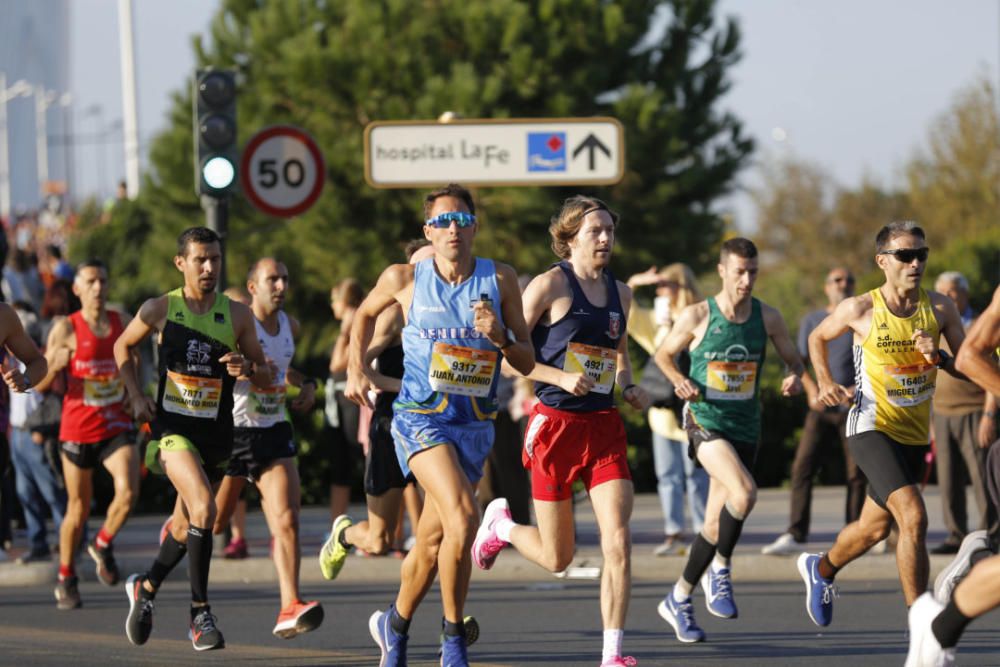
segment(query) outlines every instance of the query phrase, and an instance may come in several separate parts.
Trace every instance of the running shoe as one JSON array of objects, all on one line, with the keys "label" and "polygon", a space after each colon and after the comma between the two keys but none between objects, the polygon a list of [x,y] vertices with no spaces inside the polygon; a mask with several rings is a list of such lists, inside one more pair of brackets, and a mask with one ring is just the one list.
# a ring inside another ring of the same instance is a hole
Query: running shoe
[{"label": "running shoe", "polygon": [[974,553],[981,550],[989,550],[989,545],[986,530],[977,530],[968,534],[963,540],[956,556],[938,575],[935,580],[933,589],[936,600],[942,604],[947,604],[955,587],[968,573],[971,568],[971,558]]},{"label": "running shoe", "polygon": [[661,557],[675,554],[679,555],[683,555],[684,549],[684,543],[681,534],[666,535],[664,542],[653,548],[652,552],[654,556]]},{"label": "running shoe", "polygon": [[955,648],[943,649],[932,631],[932,622],[944,607],[928,592],[920,596],[911,607],[908,616],[910,640],[909,645],[909,650],[904,667],[948,667],[955,664]]},{"label": "running shoe", "polygon": [[217,618],[210,612],[210,607],[206,605],[200,609],[191,622],[189,634],[193,647],[196,651],[204,651],[225,648],[225,642],[222,633],[216,626]]},{"label": "running shoe", "polygon": [[246,559],[249,555],[248,549],[245,539],[240,538],[238,539],[232,539],[223,550],[223,557],[226,559]]},{"label": "running shoe", "polygon": [[376,610],[369,619],[369,629],[372,637],[381,650],[381,655],[379,667],[405,667],[407,663],[407,646],[408,636],[399,634],[393,630],[390,620],[393,607],[391,606],[384,612]]},{"label": "running shoe", "polygon": [[441,667],[468,667],[467,642],[465,638],[459,635],[444,635],[441,645],[441,658],[440,663]]},{"label": "running shoe", "polygon": [[319,563],[323,577],[328,580],[332,580],[336,578],[342,568],[349,551],[340,543],[340,537],[345,530],[353,524],[350,517],[346,515],[340,515],[333,522],[330,535],[324,544],[319,555]]},{"label": "running shoe", "polygon": [[96,573],[99,580],[107,586],[115,586],[119,581],[120,575],[119,570],[114,557],[112,544],[108,544],[105,548],[98,547],[94,541],[88,545],[88,552],[96,564]]},{"label": "running shoe", "polygon": [[170,531],[172,524],[172,515],[169,515],[162,524],[159,535],[159,544],[162,545]]},{"label": "running shoe", "polygon": [[143,597],[140,593],[143,577],[138,574],[133,574],[128,577],[125,587],[130,606],[126,622],[126,634],[132,644],[139,645],[145,644],[151,633],[152,627],[154,604],[152,599]]},{"label": "running shoe", "polygon": [[275,636],[285,639],[291,639],[298,635],[314,630],[320,626],[324,618],[324,611],[322,605],[317,601],[304,602],[297,600],[290,605],[280,611],[273,632]]},{"label": "running shoe", "polygon": [[78,577],[74,576],[69,576],[65,580],[57,582],[54,592],[55,597],[57,601],[57,609],[62,610],[68,610],[80,608],[82,603],[78,588]]},{"label": "running shoe", "polygon": [[508,543],[500,538],[496,533],[496,524],[503,519],[512,519],[507,500],[503,498],[498,498],[489,503],[484,513],[482,522],[477,532],[472,548],[472,559],[480,569],[487,570],[491,569],[499,553]]},{"label": "running shoe", "polygon": [[[463,620],[465,631],[466,647],[471,646],[478,640],[480,633],[480,627],[476,618],[471,615],[466,615]],[[445,636],[443,629],[444,620],[442,617],[442,631],[439,637],[439,643],[443,645]],[[438,656],[440,657],[442,649],[439,646]]]},{"label": "running shoe", "polygon": [[797,560],[797,567],[807,589],[806,609],[812,621],[818,626],[824,627],[829,625],[832,620],[833,610],[833,599],[839,596],[837,588],[831,580],[826,579],[819,575],[818,567],[822,554],[814,554],[802,553]]},{"label": "running shoe", "polygon": [[792,534],[786,532],[781,535],[772,542],[761,549],[761,553],[765,555],[791,555],[801,552],[802,544],[796,541]]},{"label": "running shoe", "polygon": [[617,656],[602,662],[601,667],[635,667],[637,664],[637,660],[631,656]]},{"label": "running shoe", "polygon": [[694,608],[690,597],[680,602],[674,600],[673,593],[669,592],[659,604],[657,609],[660,616],[674,628],[677,639],[685,643],[693,643],[705,641],[705,633],[697,624],[694,617]]},{"label": "running shoe", "polygon": [[730,569],[725,567],[717,570],[710,566],[701,579],[701,584],[705,594],[706,609],[712,614],[720,618],[733,619],[738,617],[738,610],[734,602]]}]

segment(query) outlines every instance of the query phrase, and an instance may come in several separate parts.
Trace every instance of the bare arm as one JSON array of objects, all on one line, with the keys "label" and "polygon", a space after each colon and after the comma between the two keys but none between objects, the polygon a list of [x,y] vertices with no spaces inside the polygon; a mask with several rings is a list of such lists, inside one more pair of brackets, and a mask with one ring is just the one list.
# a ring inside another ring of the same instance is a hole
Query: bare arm
[{"label": "bare arm", "polygon": [[[534,349],[530,339],[530,329],[527,324],[516,272],[509,265],[497,263],[497,275],[501,300],[501,309],[506,330],[494,340],[491,336],[490,341],[503,349],[504,358],[516,370],[523,375],[530,373],[535,366]],[[509,333],[513,333],[513,345],[507,338]],[[495,331],[492,336],[498,336]]]},{"label": "bare arm", "polygon": [[377,318],[373,337],[366,353],[365,364],[372,369],[368,375],[373,385],[379,390],[398,394],[401,388],[401,378],[388,377],[378,369],[372,368],[372,364],[382,352],[398,343],[400,334],[404,324],[401,306],[397,305],[382,312]]},{"label": "bare arm", "polygon": [[414,270],[413,265],[403,264],[395,264],[384,270],[375,286],[355,312],[350,341],[347,370],[348,376],[345,396],[359,405],[373,407],[367,395],[372,383],[368,375],[370,368],[365,365],[366,354],[374,332],[376,321],[380,313],[395,303],[403,304],[400,294],[413,284]]},{"label": "bare arm", "polygon": [[1000,396],[1000,373],[994,355],[996,349],[1000,344],[1000,286],[995,291],[991,302],[986,310],[976,321],[969,330],[963,343],[956,356],[956,368],[971,380],[995,396]]},{"label": "bare arm", "polygon": [[332,351],[329,369],[331,374],[339,374],[347,371],[348,361],[348,353],[351,336],[351,331],[356,313],[356,309],[347,309],[341,322],[340,332],[336,340]]},{"label": "bare arm", "polygon": [[681,351],[687,349],[694,338],[694,333],[699,324],[708,316],[708,308],[704,301],[686,307],[675,322],[668,335],[657,350],[654,357],[656,363],[674,386],[676,395],[686,401],[695,400],[701,393],[696,384],[683,374],[677,366],[674,359]]},{"label": "bare arm", "polygon": [[[315,402],[316,381],[290,365],[286,371],[285,380],[286,386],[298,387],[301,392],[291,401],[290,406],[295,412],[304,413],[312,409]],[[298,320],[290,316],[287,316],[293,340],[297,340],[299,335],[300,327]]]},{"label": "bare arm", "polygon": [[770,306],[763,305],[763,317],[766,330],[775,348],[785,365],[785,376],[782,383],[782,395],[787,396],[799,394],[802,390],[802,377],[805,371],[804,365],[793,342],[790,337],[785,321],[778,310]]},{"label": "bare arm", "polygon": [[849,330],[853,331],[853,324],[863,315],[865,308],[864,297],[854,297],[843,300],[813,331],[809,337],[809,354],[816,376],[819,401],[827,406],[833,407],[850,399],[851,393],[848,389],[834,382],[829,366],[828,343]]},{"label": "bare arm", "polygon": [[0,303],[0,331],[4,332],[3,344],[7,351],[23,363],[26,367],[23,374],[18,367],[4,369],[3,378],[5,382],[12,391],[24,392],[37,383],[47,373],[47,363],[41,352],[30,337],[24,330],[19,318],[13,308],[4,303]]},{"label": "bare arm", "polygon": [[[948,297],[935,292],[929,292],[939,324],[941,333],[947,341],[950,349],[954,351],[960,350],[961,345],[965,338],[965,332],[960,315],[953,301]],[[925,358],[931,363],[938,363],[941,357],[938,348],[930,337],[926,336],[930,341],[917,340],[917,347],[923,354],[925,350],[930,350],[930,354],[925,353]],[[969,380],[966,376],[955,368],[955,358],[950,356],[940,368],[955,377],[964,380]],[[919,338],[916,333],[913,338]]]},{"label": "bare arm", "polygon": [[136,317],[130,321],[114,344],[114,354],[121,378],[125,387],[129,409],[133,417],[140,423],[150,421],[155,414],[156,409],[154,400],[144,395],[138,377],[138,345],[152,333],[162,329],[167,313],[168,296],[161,296],[147,301],[142,305]]},{"label": "bare arm", "polygon": [[65,317],[59,317],[54,321],[47,340],[45,356],[48,368],[44,377],[34,386],[37,391],[47,391],[60,372],[67,367],[72,354],[75,341],[75,333],[70,320]]},{"label": "bare arm", "polygon": [[[638,410],[645,410],[649,405],[649,400],[644,389],[633,384],[633,379],[631,363],[628,353],[628,347],[627,336],[620,337],[617,349],[617,372],[616,381],[622,389],[622,397],[634,408]],[[629,287],[619,282],[617,286],[619,291],[619,298],[622,305],[624,319],[627,323],[632,303],[632,292]]]}]

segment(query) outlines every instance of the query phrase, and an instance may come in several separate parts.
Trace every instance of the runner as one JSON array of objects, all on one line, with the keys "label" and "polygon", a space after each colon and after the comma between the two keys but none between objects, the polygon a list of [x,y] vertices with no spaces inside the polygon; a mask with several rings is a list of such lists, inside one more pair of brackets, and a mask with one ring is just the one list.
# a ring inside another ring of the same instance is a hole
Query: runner
[{"label": "runner", "polygon": [[899,527],[896,560],[903,594],[908,608],[927,588],[929,560],[925,542],[927,517],[918,484],[929,441],[931,402],[938,368],[956,375],[953,358],[938,349],[938,339],[943,333],[951,349],[958,350],[964,336],[962,322],[954,303],[942,294],[925,291],[920,285],[929,251],[923,230],[913,222],[892,222],[877,233],[875,261],[886,277],[881,287],[845,300],[810,334],[809,347],[819,386],[819,400],[831,408],[852,398],[848,389],[833,380],[829,365],[827,343],[850,329],[853,333],[856,386],[846,428],[851,454],[869,481],[868,494],[858,520],[843,527],[828,553],[802,553],[797,564],[807,590],[806,608],[814,624],[826,627],[832,620],[835,574],[888,536],[893,519]]},{"label": "runner", "polygon": [[[220,482],[232,450],[233,385],[238,376],[249,377],[258,388],[271,387],[273,372],[264,357],[249,308],[214,292],[221,266],[221,244],[216,232],[199,226],[181,233],[173,265],[184,275],[184,286],[146,302],[115,343],[114,352],[134,418],[139,422],[151,421],[152,439],[148,445],[145,460],[148,470],[166,475],[183,502],[176,506],[170,532],[163,541],[158,555],[147,573],[130,575],[125,586],[130,606],[125,632],[133,645],[145,644],[152,630],[153,599],[159,586],[188,551],[190,555],[189,572],[192,592],[190,638],[196,651],[224,648],[225,644],[208,603],[207,586],[212,547],[211,529],[217,513],[212,488]],[[140,343],[155,331],[159,339],[159,384],[155,401],[144,395],[138,377],[138,364],[133,361]]]},{"label": "runner", "polygon": [[290,403],[296,412],[308,412],[314,404],[316,381],[289,367],[295,352],[295,339],[299,330],[299,322],[285,313],[283,306],[289,284],[288,270],[284,264],[266,256],[252,266],[247,277],[256,334],[266,357],[276,367],[272,385],[262,389],[242,377],[235,383],[233,408],[234,442],[232,457],[216,496],[218,511],[214,526],[215,534],[223,533],[247,482],[254,482],[260,494],[263,512],[274,541],[272,556],[278,575],[281,605],[273,634],[286,640],[318,628],[324,617],[323,607],[316,601],[302,602],[299,597],[299,568],[300,564],[299,519],[301,500],[301,485],[295,461],[296,449],[292,426],[285,409],[285,384],[300,387],[302,392]]},{"label": "runner", "polygon": [[[703,528],[692,544],[682,575],[658,607],[659,614],[674,628],[677,639],[686,643],[705,641],[705,633],[696,623],[690,594],[700,579],[709,613],[729,620],[738,616],[731,580],[731,557],[746,520],[755,505],[757,487],[752,473],[759,445],[760,427],[759,380],[769,338],[785,365],[785,375],[780,389],[785,397],[800,393],[804,368],[779,311],[751,296],[758,274],[758,252],[751,240],[737,237],[723,242],[718,269],[723,288],[716,296],[686,308],[655,355],[656,361],[675,387],[676,395],[687,402],[683,417],[689,437],[689,455],[710,474],[709,491]],[[676,355],[685,348],[690,349],[691,367],[688,377],[680,372],[675,362]]]},{"label": "runner", "polygon": [[473,547],[473,560],[480,569],[490,569],[502,548],[510,543],[526,558],[555,573],[567,569],[575,551],[572,485],[579,478],[588,491],[600,531],[603,560],[600,601],[603,629],[602,666],[635,665],[635,659],[620,655],[631,588],[631,537],[629,525],[633,504],[633,486],[627,460],[627,442],[623,423],[613,402],[614,384],[623,387],[622,397],[639,411],[647,408],[645,392],[633,383],[625,332],[632,296],[630,288],[616,280],[608,268],[614,247],[618,216],[599,199],[578,195],[567,199],[549,227],[554,252],[563,260],[530,282],[524,294],[525,321],[531,329],[536,363],[528,377],[536,382],[537,399],[525,435],[523,463],[530,470],[537,527],[513,523],[506,498],[497,498],[488,505]]},{"label": "runner", "polygon": [[[945,588],[946,595],[937,599],[928,592],[920,596],[909,610],[910,647],[905,667],[945,667],[954,664],[956,646],[966,626],[975,619],[1000,605],[1000,556],[993,555],[986,549],[979,550],[979,555],[987,556],[969,569],[970,562],[977,559],[971,550],[963,550],[949,568],[956,578],[966,577],[952,589],[951,585]],[[956,365],[959,370],[994,396],[1000,396],[1000,370],[997,365],[996,355],[1000,344],[1000,286],[994,292],[991,304],[971,328],[957,355]],[[1000,470],[990,468],[989,475],[995,481]],[[991,447],[995,449],[999,446],[995,442]]]},{"label": "runner", "polygon": [[75,568],[75,556],[91,507],[94,471],[100,464],[112,476],[115,495],[108,507],[104,524],[87,550],[95,561],[98,579],[110,587],[119,582],[119,571],[113,553],[113,539],[123,526],[138,497],[139,467],[135,433],[131,417],[124,410],[124,390],[113,353],[114,342],[122,332],[129,318],[107,308],[108,274],[106,266],[101,260],[91,259],[78,266],[72,287],[73,293],[81,300],[81,310],[53,322],[46,349],[49,370],[37,389],[45,390],[63,370],[67,371],[67,390],[63,399],[59,438],[61,445],[62,467],[68,499],[67,508],[60,531],[60,564],[55,594],[58,610],[76,609],[82,605]]},{"label": "runner", "polygon": [[492,415],[497,411],[495,393],[502,353],[519,372],[529,373],[534,362],[515,272],[511,267],[473,256],[471,247],[477,228],[471,193],[455,183],[426,195],[424,233],[434,246],[435,256],[416,265],[394,265],[386,269],[357,313],[351,340],[347,395],[357,403],[369,405],[370,367],[364,363],[378,314],[398,302],[408,322],[403,331],[404,375],[391,427],[403,475],[412,473],[427,493],[427,501],[418,525],[415,545],[403,562],[399,594],[386,611],[376,611],[369,620],[369,630],[382,651],[381,665],[405,665],[409,623],[438,571],[444,612],[444,635],[441,664],[447,667],[468,665],[463,612],[471,572],[470,549],[479,519],[472,486],[478,481],[493,439]]}]

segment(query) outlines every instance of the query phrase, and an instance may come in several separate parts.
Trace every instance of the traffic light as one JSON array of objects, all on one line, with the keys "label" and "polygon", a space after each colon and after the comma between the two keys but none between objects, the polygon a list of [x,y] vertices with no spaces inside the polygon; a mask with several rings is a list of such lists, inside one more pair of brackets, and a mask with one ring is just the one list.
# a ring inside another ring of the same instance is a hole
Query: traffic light
[{"label": "traffic light", "polygon": [[193,90],[194,112],[195,180],[197,194],[221,198],[228,196],[236,188],[238,161],[236,100],[236,81],[234,71],[210,68],[196,71]]}]

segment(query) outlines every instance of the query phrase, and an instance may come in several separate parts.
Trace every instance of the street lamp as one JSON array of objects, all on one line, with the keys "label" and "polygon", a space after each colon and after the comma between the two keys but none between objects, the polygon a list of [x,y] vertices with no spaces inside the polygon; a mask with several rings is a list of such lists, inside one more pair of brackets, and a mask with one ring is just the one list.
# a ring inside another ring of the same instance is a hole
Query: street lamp
[{"label": "street lamp", "polygon": [[9,89],[6,84],[6,72],[0,71],[0,219],[9,219],[11,208],[11,195],[7,116],[7,102],[18,97],[27,97],[33,93],[33,86],[24,80],[18,80]]},{"label": "street lamp", "polygon": [[35,127],[36,131],[36,160],[39,194],[43,193],[46,183],[49,179],[48,142],[47,119],[47,110],[59,97],[55,90],[46,90],[41,84],[34,87],[36,119]]}]

